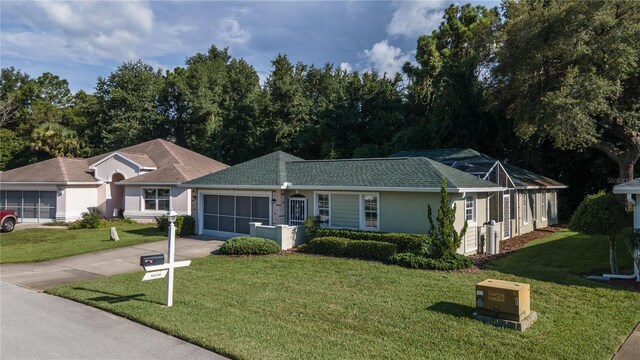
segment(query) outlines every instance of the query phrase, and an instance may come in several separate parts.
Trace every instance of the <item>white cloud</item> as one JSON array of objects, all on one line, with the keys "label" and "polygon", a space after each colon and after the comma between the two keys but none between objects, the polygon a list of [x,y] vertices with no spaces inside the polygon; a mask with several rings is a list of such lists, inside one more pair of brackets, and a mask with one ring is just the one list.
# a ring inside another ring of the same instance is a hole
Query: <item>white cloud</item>
[{"label": "white cloud", "polygon": [[64,2],[43,1],[39,2],[14,2],[6,9],[13,14],[12,21],[22,26],[3,30],[0,36],[3,52],[17,58],[40,60],[44,57],[50,60],[58,60],[92,64],[100,64],[106,62],[119,62],[169,54],[183,47],[179,37],[192,30],[190,26],[175,24],[168,24],[156,21],[149,2],[143,1],[124,2],[120,1],[82,1]]},{"label": "white cloud", "polygon": [[424,1],[398,2],[398,7],[395,11],[390,22],[387,26],[387,33],[392,36],[397,35],[408,37],[415,37],[430,33],[439,26],[442,21],[444,0],[433,0],[429,1]]},{"label": "white cloud", "polygon": [[233,44],[243,44],[247,42],[250,38],[250,33],[240,27],[240,25],[234,15],[230,17],[224,18],[220,21],[218,28],[218,37],[224,45]]},{"label": "white cloud", "polygon": [[385,73],[389,76],[393,76],[397,73],[401,73],[404,63],[412,60],[412,56],[411,53],[403,53],[401,49],[390,45],[386,39],[373,45],[370,50],[364,50],[364,53],[366,70],[370,69],[376,71],[381,74]]},{"label": "white cloud", "polygon": [[350,63],[346,62],[342,62],[339,67],[341,71],[351,72],[353,68],[352,67]]}]

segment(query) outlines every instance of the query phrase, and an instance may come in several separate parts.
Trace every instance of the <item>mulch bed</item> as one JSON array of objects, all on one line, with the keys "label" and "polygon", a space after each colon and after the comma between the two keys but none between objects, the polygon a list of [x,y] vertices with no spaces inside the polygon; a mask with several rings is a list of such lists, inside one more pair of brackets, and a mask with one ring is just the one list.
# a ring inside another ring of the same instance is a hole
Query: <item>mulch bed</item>
[{"label": "mulch bed", "polygon": [[534,240],[541,239],[565,228],[566,228],[566,225],[560,225],[550,226],[538,229],[528,233],[505,240],[500,241],[500,250],[499,254],[492,255],[488,254],[480,254],[469,256],[474,262],[474,266],[469,269],[464,269],[468,272],[476,272],[484,269],[489,262],[505,256],[512,252],[524,247],[528,243]]}]

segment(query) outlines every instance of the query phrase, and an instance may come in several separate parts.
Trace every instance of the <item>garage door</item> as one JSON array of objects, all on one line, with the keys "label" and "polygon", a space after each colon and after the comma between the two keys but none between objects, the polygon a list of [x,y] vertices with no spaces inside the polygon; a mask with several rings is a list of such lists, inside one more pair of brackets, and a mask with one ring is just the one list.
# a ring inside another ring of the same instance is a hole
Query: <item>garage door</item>
[{"label": "garage door", "polygon": [[269,197],[246,196],[212,195],[203,195],[203,233],[216,236],[229,236],[249,234],[249,222],[260,222],[264,224],[269,224]]},{"label": "garage door", "polygon": [[27,222],[45,222],[55,220],[56,214],[56,191],[0,191],[0,209],[16,210],[20,221]]}]

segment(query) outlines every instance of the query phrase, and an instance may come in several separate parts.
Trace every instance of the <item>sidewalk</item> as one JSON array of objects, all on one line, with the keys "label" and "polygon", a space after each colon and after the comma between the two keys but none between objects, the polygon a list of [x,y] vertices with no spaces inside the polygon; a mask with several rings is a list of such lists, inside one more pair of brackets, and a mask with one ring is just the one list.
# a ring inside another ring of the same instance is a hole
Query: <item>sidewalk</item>
[{"label": "sidewalk", "polygon": [[[35,263],[13,264],[6,264],[0,265],[0,279],[5,282],[38,291],[43,291],[49,288],[65,284],[87,280],[124,273],[141,271],[140,256],[161,253],[167,254],[167,240],[79,255]],[[185,260],[208,256],[225,242],[202,237],[176,238],[176,261]]]},{"label": "sidewalk", "polygon": [[613,358],[613,360],[636,360],[640,358],[640,322],[631,334]]}]

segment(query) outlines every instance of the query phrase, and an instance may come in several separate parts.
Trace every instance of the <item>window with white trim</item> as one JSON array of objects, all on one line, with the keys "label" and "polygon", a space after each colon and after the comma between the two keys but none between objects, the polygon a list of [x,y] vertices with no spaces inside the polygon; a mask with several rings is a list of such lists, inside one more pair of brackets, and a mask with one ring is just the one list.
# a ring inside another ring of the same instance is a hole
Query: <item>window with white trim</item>
[{"label": "window with white trim", "polygon": [[537,213],[537,193],[534,192],[532,195],[532,217],[535,222],[538,218]]},{"label": "window with white trim", "polygon": [[364,224],[365,228],[369,228],[378,229],[378,197],[375,195],[363,195],[364,209]]},{"label": "window with white trim", "polygon": [[542,192],[541,197],[541,216],[542,220],[546,220],[547,218],[547,199],[546,192]]},{"label": "window with white trim", "polygon": [[168,211],[170,208],[170,188],[142,188],[143,198],[144,210],[149,211]]},{"label": "window with white trim", "polygon": [[468,222],[475,223],[476,219],[475,210],[475,197],[471,196],[467,196],[466,198],[465,196],[465,218]]},{"label": "window with white trim", "polygon": [[522,196],[522,221],[524,225],[528,224],[529,220],[528,219],[528,197],[526,193],[525,192]]},{"label": "window with white trim", "polygon": [[321,224],[328,226],[330,225],[330,194],[317,194],[316,202],[317,206],[317,215],[319,218]]}]

